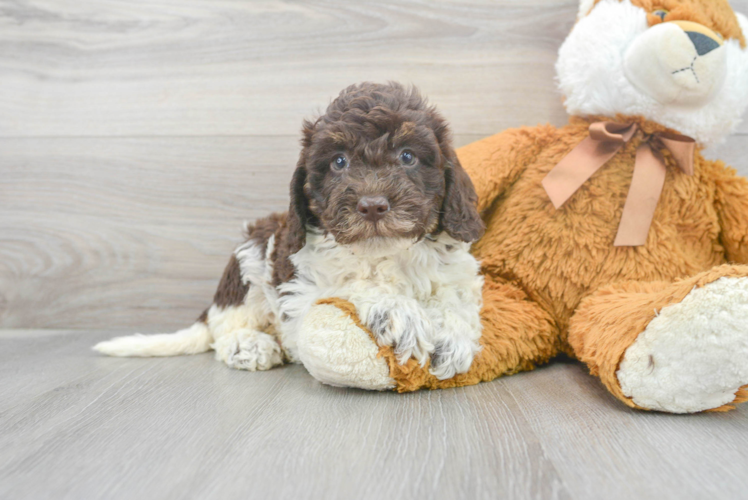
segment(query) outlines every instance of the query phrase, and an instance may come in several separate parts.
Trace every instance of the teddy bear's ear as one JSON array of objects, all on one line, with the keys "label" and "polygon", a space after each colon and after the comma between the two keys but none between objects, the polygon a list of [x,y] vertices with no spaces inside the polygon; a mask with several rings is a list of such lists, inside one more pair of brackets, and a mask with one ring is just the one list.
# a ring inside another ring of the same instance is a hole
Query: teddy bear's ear
[{"label": "teddy bear's ear", "polygon": [[580,0],[579,11],[578,10],[577,20],[580,20],[591,12],[595,4],[595,0]]}]

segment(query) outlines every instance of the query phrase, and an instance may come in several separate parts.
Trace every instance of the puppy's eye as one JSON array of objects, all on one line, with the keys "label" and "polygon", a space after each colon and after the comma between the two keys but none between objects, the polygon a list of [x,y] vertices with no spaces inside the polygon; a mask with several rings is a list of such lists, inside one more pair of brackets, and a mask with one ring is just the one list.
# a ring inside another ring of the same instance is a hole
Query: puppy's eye
[{"label": "puppy's eye", "polygon": [[416,155],[411,151],[406,149],[401,152],[399,158],[403,165],[412,166],[416,163],[417,159]]},{"label": "puppy's eye", "polygon": [[337,154],[339,155],[334,156],[331,162],[331,168],[335,171],[341,171],[345,169],[348,165],[348,160],[346,156],[342,154]]},{"label": "puppy's eye", "polygon": [[652,13],[656,16],[661,18],[660,19],[664,21],[665,17],[667,16],[669,12],[667,10],[663,9],[660,9],[656,10]]}]

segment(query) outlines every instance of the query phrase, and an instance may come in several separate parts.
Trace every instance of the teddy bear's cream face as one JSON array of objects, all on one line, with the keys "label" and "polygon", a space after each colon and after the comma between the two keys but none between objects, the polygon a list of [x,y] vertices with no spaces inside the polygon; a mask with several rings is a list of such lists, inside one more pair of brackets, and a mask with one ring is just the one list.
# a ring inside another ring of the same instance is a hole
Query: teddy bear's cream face
[{"label": "teddy bear's cream face", "polygon": [[[556,68],[560,87],[566,98],[565,105],[570,114],[612,116],[619,114],[643,116],[688,135],[705,145],[719,142],[737,126],[748,103],[748,51],[735,39],[724,40],[721,34],[704,25],[688,20],[674,20],[651,25],[647,16],[660,16],[666,21],[666,10],[649,12],[627,0],[602,0],[595,4],[593,0],[581,0],[579,21],[560,49]],[[748,34],[748,19],[738,13],[738,20],[744,33]]]},{"label": "teddy bear's cream face", "polygon": [[688,21],[675,21],[659,24],[651,27],[635,38],[624,54],[624,73],[628,80],[640,91],[664,105],[702,107],[716,96],[725,80],[727,67],[726,48],[719,34],[700,24]]}]

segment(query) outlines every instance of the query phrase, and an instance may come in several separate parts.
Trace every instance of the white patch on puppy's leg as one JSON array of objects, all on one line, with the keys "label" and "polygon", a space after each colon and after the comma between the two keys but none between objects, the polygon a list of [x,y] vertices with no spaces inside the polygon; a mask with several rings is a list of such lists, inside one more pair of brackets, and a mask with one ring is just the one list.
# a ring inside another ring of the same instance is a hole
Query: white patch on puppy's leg
[{"label": "white patch on puppy's leg", "polygon": [[[465,304],[460,310],[456,310],[450,305],[445,305],[440,309],[431,308],[426,311],[432,319],[433,329],[432,341],[435,346],[431,361],[430,373],[441,380],[449,379],[456,375],[468,372],[475,356],[481,349],[479,342],[482,330],[479,313],[480,302],[478,298],[478,304]],[[457,300],[453,300],[444,304],[454,304]]]},{"label": "white patch on puppy's leg", "polygon": [[404,297],[395,296],[380,299],[367,310],[357,307],[357,308],[365,318],[365,322],[376,336],[382,345],[393,346],[399,363],[404,364],[412,355],[423,367],[434,349],[434,345],[428,340],[432,335],[432,326],[430,320],[423,309],[415,300]]},{"label": "white patch on puppy's leg", "polygon": [[274,336],[273,317],[261,288],[251,283],[243,303],[237,306],[219,307],[214,305],[208,310],[207,323],[212,333],[214,341],[211,346],[216,352],[216,358],[233,368],[252,371],[269,369],[283,363],[282,349]]},{"label": "white patch on puppy's leg", "polygon": [[367,333],[355,324],[351,318],[338,308],[329,304],[314,305],[303,320],[298,336],[298,352],[300,359],[311,375],[321,382],[329,385],[341,387],[353,387],[370,390],[384,390],[393,388],[395,384],[389,375],[389,368],[386,361],[378,356],[379,348]]},{"label": "white patch on puppy's leg", "polygon": [[216,341],[212,346],[215,351],[216,359],[222,361],[229,367],[251,371],[266,370],[283,363],[280,345],[272,336],[258,331],[247,329],[242,329],[223,336]]},{"label": "white patch on puppy's leg", "polygon": [[623,393],[641,407],[650,409],[675,413],[691,413],[719,407],[733,401],[737,390],[748,383],[748,278],[725,278],[695,289],[681,302],[663,308],[625,353],[617,374]]},{"label": "white patch on puppy's leg", "polygon": [[444,329],[440,331],[439,339],[435,341],[435,349],[431,359],[430,373],[441,380],[449,379],[456,375],[468,372],[475,356],[481,349],[478,340],[481,332],[480,328],[476,329],[467,323],[456,318],[452,318],[445,323]]}]

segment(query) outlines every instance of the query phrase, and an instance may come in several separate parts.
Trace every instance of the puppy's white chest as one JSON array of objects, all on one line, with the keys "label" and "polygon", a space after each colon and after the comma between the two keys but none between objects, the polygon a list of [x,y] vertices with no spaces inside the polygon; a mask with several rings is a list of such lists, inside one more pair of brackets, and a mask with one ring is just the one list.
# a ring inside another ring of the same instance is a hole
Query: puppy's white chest
[{"label": "puppy's white chest", "polygon": [[313,305],[320,299],[334,297],[350,301],[356,308],[363,322],[368,325],[378,310],[389,311],[399,310],[394,314],[408,314],[405,323],[415,325],[414,320],[418,319],[423,328],[412,328],[412,334],[420,333],[423,338],[432,336],[435,328],[466,332],[473,343],[480,333],[479,314],[482,280],[478,273],[478,263],[470,253],[468,244],[457,242],[444,234],[433,240],[370,239],[363,243],[345,246],[337,244],[332,236],[309,230],[305,246],[291,258],[296,269],[295,278],[278,288],[279,324],[283,343],[291,357],[295,356],[297,336],[301,323]]},{"label": "puppy's white chest", "polygon": [[373,292],[402,294],[417,298],[426,298],[431,292],[431,273],[427,268],[438,266],[438,257],[428,242],[415,242],[411,240],[370,240],[364,243],[345,246],[337,244],[332,237],[313,233],[308,235],[307,245],[292,258],[297,270],[297,282],[317,287],[324,295],[334,295],[341,298],[348,298],[352,295],[364,292],[369,288]]}]

